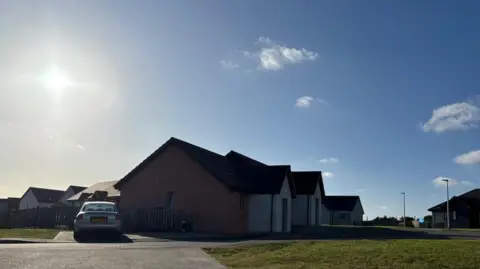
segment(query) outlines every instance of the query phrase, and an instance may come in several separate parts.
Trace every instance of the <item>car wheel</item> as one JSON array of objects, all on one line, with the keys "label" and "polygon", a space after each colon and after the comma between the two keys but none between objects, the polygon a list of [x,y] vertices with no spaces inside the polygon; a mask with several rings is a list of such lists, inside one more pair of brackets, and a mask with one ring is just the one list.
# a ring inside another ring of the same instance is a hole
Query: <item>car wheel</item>
[{"label": "car wheel", "polygon": [[80,232],[76,231],[74,231],[73,234],[73,238],[76,240],[80,239]]}]

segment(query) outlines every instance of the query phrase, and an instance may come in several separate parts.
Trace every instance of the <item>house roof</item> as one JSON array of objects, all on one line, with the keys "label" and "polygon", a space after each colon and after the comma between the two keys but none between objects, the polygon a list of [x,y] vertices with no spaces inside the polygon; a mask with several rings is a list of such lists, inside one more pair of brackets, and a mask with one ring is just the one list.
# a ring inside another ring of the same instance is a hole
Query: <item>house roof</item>
[{"label": "house roof", "polygon": [[[449,201],[450,202],[450,206],[454,207],[458,205],[463,204],[465,204],[461,202],[476,203],[480,205],[480,189],[474,189],[470,191],[460,195],[451,197]],[[429,212],[445,211],[446,209],[447,201],[440,203],[428,209]]]},{"label": "house roof", "polygon": [[232,150],[224,156],[230,161],[238,165],[253,166],[268,166],[268,165],[263,163],[244,155]]},{"label": "house roof", "polygon": [[74,193],[75,194],[76,194],[86,189],[87,189],[87,187],[77,186],[72,185],[68,187],[71,188]]},{"label": "house roof", "polygon": [[321,171],[293,171],[292,174],[296,190],[296,194],[301,195],[311,195],[315,194],[316,189],[318,183],[320,188],[321,193],[321,197],[325,197],[325,193],[322,175]]},{"label": "house roof", "polygon": [[120,196],[120,192],[112,186],[118,182],[116,181],[106,181],[104,182],[99,182],[93,185],[78,193],[67,199],[67,201],[72,201],[83,200],[90,197],[94,193],[97,191],[105,191],[108,193],[108,197],[116,197]]},{"label": "house roof", "polygon": [[114,187],[120,190],[124,183],[131,179],[140,171],[145,168],[171,145],[181,150],[191,159],[197,163],[213,176],[232,190],[248,193],[256,193],[260,194],[267,193],[279,193],[286,175],[288,176],[291,189],[294,189],[293,181],[291,175],[290,166],[269,166],[255,160],[246,156],[233,151],[224,156],[173,137],[172,137],[124,177],[117,182]]},{"label": "house roof", "polygon": [[64,195],[64,191],[62,190],[49,189],[33,187],[30,187],[25,193],[22,197],[23,198],[28,191],[31,191],[36,198],[39,203],[55,203],[59,201],[62,197]]},{"label": "house roof", "polygon": [[359,196],[325,196],[324,199],[324,204],[326,208],[330,211],[352,211],[356,205],[357,201],[361,201]]}]

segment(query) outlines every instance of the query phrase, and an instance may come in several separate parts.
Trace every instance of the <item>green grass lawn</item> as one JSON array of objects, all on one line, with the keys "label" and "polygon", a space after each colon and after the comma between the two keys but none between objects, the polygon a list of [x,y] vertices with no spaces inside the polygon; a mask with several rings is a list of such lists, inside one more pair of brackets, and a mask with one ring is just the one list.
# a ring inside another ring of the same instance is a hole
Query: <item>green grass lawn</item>
[{"label": "green grass lawn", "polygon": [[0,239],[3,238],[24,238],[45,239],[52,239],[57,235],[59,231],[58,230],[46,229],[0,229]]},{"label": "green grass lawn", "polygon": [[245,246],[233,248],[222,248],[206,249],[204,250],[229,268],[314,268],[337,269],[429,269],[433,268],[466,269],[480,269],[480,242],[468,240],[346,240],[328,241],[281,243]]}]

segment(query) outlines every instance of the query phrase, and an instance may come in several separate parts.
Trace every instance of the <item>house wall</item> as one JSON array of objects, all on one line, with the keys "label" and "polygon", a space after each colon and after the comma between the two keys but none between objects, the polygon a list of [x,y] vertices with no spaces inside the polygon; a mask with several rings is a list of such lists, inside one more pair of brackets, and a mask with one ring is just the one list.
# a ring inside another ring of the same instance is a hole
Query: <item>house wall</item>
[{"label": "house wall", "polygon": [[322,202],[321,192],[319,184],[317,182],[317,186],[314,195],[309,197],[311,206],[310,207],[310,220],[309,224],[313,226],[317,225],[316,224],[316,211],[315,213],[316,208],[315,203],[318,197],[318,200],[318,225],[322,224],[323,203]]},{"label": "house wall", "polygon": [[357,202],[355,206],[350,215],[350,225],[361,225],[363,221],[363,209],[360,201],[358,199]]},{"label": "house wall", "polygon": [[[291,232],[291,221],[292,220],[291,213],[291,197],[290,190],[288,182],[288,178],[286,177],[282,186],[281,192],[274,195],[274,203],[273,208],[274,206],[273,227],[273,232]],[[283,199],[287,199],[287,217],[286,215],[287,220],[286,231],[282,230],[283,220]]]},{"label": "house wall", "polygon": [[230,190],[190,158],[181,150],[173,146],[170,146],[122,186],[121,193],[120,207],[122,211],[137,208],[165,207],[168,192],[173,191],[172,209],[195,215],[193,227],[196,231],[218,233],[246,233],[248,229],[248,196],[243,200],[244,209],[241,208],[241,195]]},{"label": "house wall", "polygon": [[[306,225],[309,211],[308,213],[308,205],[309,201],[308,200],[312,197],[309,195],[298,195],[291,201],[292,205],[292,225]],[[310,200],[310,204],[312,208],[314,205]]]},{"label": "house wall", "polygon": [[30,208],[34,208],[39,207],[39,204],[36,198],[31,190],[28,190],[26,194],[21,198],[19,205],[19,210],[27,209]]},{"label": "house wall", "polygon": [[274,196],[270,194],[265,194],[261,195],[250,195],[248,205],[249,203],[248,212],[248,233],[261,233],[270,232],[271,230],[272,196]]},{"label": "house wall", "polygon": [[8,211],[8,200],[6,199],[0,199],[0,215],[6,214]]},{"label": "house wall", "polygon": [[324,204],[322,204],[321,207],[322,214],[321,215],[321,224],[326,225],[330,224],[330,220],[331,212],[326,208]]},{"label": "house wall", "polygon": [[[451,210],[453,211],[450,214],[450,226],[453,228],[470,228],[470,222],[468,214],[468,212],[466,213],[460,210],[459,211],[455,210]],[[433,228],[448,228],[446,212],[433,212],[432,215]]]}]

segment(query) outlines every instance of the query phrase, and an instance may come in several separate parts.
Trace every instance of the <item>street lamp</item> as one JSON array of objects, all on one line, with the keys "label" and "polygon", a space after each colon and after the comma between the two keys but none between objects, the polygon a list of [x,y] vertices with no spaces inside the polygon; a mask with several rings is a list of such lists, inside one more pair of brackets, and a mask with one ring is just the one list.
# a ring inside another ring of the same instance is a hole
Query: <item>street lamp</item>
[{"label": "street lamp", "polygon": [[406,227],[406,211],[405,207],[406,209],[405,202],[405,192],[400,193],[403,195],[403,215],[404,227]]},{"label": "street lamp", "polygon": [[446,214],[447,218],[447,228],[450,229],[450,219],[449,210],[450,212],[449,207],[449,179],[442,179],[442,181],[446,182],[447,192],[447,207],[446,211],[447,210]]}]

